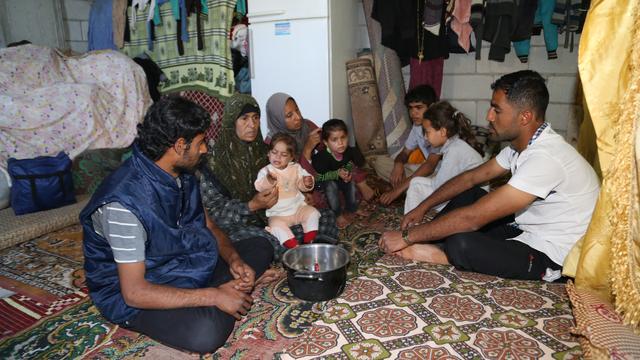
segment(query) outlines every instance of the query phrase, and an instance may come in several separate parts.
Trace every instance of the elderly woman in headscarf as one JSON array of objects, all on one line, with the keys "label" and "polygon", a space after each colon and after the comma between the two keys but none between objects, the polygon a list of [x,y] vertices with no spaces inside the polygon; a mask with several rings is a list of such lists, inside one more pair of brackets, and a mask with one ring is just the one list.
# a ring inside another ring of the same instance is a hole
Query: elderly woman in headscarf
[{"label": "elderly woman in headscarf", "polygon": [[[321,140],[321,129],[309,119],[303,118],[296,102],[295,99],[286,93],[279,92],[272,95],[267,102],[267,123],[269,132],[265,141],[268,145],[273,136],[278,133],[285,133],[290,135],[296,140],[299,160],[299,164],[312,175],[317,174],[311,163],[311,157],[314,151],[324,150],[325,146]],[[366,174],[360,171],[353,174],[356,185],[361,194],[363,199],[368,200],[373,198],[375,194],[374,190],[365,182]],[[323,196],[318,196],[316,191],[313,198],[314,206],[323,208],[324,202]]]},{"label": "elderly woman in headscarf", "polygon": [[[260,129],[260,110],[255,98],[244,94],[235,94],[229,98],[226,104],[220,132],[217,138],[209,143],[209,152],[206,165],[201,167],[201,193],[204,205],[208,213],[227,234],[233,242],[254,237],[264,237],[270,240],[274,248],[277,259],[284,249],[273,235],[265,230],[266,220],[264,210],[274,205],[278,197],[277,190],[273,189],[260,192],[255,191],[254,182],[260,169],[268,164],[268,149],[263,141]],[[321,211],[317,241],[336,241],[338,233],[335,223],[335,216],[329,209]],[[300,225],[292,226],[292,230],[298,241],[302,240],[303,233]]]}]

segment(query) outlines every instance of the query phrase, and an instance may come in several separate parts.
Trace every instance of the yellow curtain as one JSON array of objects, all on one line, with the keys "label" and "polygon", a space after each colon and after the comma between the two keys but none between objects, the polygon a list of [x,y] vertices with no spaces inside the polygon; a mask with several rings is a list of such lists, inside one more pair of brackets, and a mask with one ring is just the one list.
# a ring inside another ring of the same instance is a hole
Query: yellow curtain
[{"label": "yellow curtain", "polygon": [[575,277],[576,287],[591,289],[613,302],[625,321],[638,329],[640,322],[640,244],[638,179],[640,139],[638,120],[640,115],[640,6],[637,0],[592,0],[591,5],[580,41],[579,60],[579,70],[584,92],[587,114],[581,128],[578,147],[587,158],[592,160],[603,181],[599,199],[589,228],[585,236],[574,248],[565,262],[565,273]]}]

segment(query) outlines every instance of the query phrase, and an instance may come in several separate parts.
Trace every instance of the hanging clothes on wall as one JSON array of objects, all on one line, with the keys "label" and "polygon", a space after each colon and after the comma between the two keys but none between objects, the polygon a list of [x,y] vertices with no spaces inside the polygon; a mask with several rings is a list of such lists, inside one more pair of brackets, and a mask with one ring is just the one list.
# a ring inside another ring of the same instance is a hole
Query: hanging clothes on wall
[{"label": "hanging clothes on wall", "polygon": [[417,86],[426,84],[431,86],[435,91],[438,99],[440,98],[442,85],[443,76],[444,58],[440,58],[419,62],[419,60],[411,57],[410,64],[410,75],[409,90],[410,90]]},{"label": "hanging clothes on wall", "polygon": [[89,17],[88,40],[88,51],[107,49],[117,50],[118,48],[114,43],[113,30],[112,15],[113,5],[112,0],[94,0],[91,5]]},{"label": "hanging clothes on wall", "polygon": [[443,0],[425,0],[424,3],[423,17],[423,21],[422,26],[428,31],[436,36],[440,35],[442,15],[445,4],[444,4]]},{"label": "hanging clothes on wall", "polygon": [[251,94],[251,83],[249,70],[248,47],[248,29],[247,25],[241,23],[233,26],[231,32],[231,48],[233,64],[233,70],[235,82],[235,87],[238,92],[246,94]]},{"label": "hanging clothes on wall", "polygon": [[483,40],[489,41],[491,44],[489,52],[489,60],[501,62],[505,61],[505,55],[511,51],[511,42],[525,40],[530,38],[532,29],[535,11],[537,7],[537,1],[495,0],[486,0],[485,7],[483,29]]},{"label": "hanging clothes on wall", "polygon": [[[533,29],[541,27],[544,35],[545,47],[546,45],[548,60],[557,59],[558,35],[558,26],[551,22],[556,0],[539,0],[534,19]],[[530,46],[530,38],[522,41],[514,41],[513,45],[515,50],[516,54],[522,63],[527,63]]]},{"label": "hanging clothes on wall", "polygon": [[118,50],[124,46],[124,37],[126,22],[127,0],[112,0],[113,5],[112,8],[112,21],[113,41]]},{"label": "hanging clothes on wall", "polygon": [[[135,26],[130,29],[130,41],[123,47],[123,52],[132,58],[146,52],[160,67],[167,76],[167,80],[160,84],[160,92],[165,93],[186,90],[199,90],[215,96],[226,97],[234,92],[234,80],[230,47],[228,45],[228,40],[235,2],[208,0],[200,10],[200,22],[195,14],[178,23],[176,12],[181,20],[184,8],[184,14],[195,7],[188,7],[186,2],[179,0],[185,4],[176,6],[176,1],[164,2],[157,0],[153,23],[157,20],[163,25],[154,27],[153,51],[149,51],[147,43],[148,29],[148,13],[141,9],[136,15]],[[176,39],[184,40],[184,35],[196,35],[198,31],[198,23],[201,23],[202,49],[199,49],[199,41],[182,41],[184,55],[180,55],[179,43]],[[182,32],[182,24],[186,24],[186,31]]]},{"label": "hanging clothes on wall", "polygon": [[475,59],[480,61],[481,57],[482,42],[484,27],[484,2],[481,0],[472,0],[469,23],[472,27],[476,42],[475,50],[476,54]]},{"label": "hanging clothes on wall", "polygon": [[470,23],[472,0],[455,0],[451,20],[448,22],[451,29],[457,36],[458,43],[463,50],[470,53],[471,47],[470,37],[473,29]]},{"label": "hanging clothes on wall", "polygon": [[419,85],[426,84],[431,85],[439,96],[441,90],[444,59],[449,57],[449,47],[445,29],[444,4],[442,0],[415,0],[387,1],[375,0],[373,6],[371,17],[380,23],[382,32],[381,43],[397,52],[403,66],[409,64],[411,76],[409,84],[409,89]]},{"label": "hanging clothes on wall", "polygon": [[[191,14],[196,14],[195,19],[196,29],[196,33],[198,37],[198,50],[202,50],[202,31],[200,23],[200,12],[207,13],[208,10],[206,0],[152,0],[148,9],[147,24],[147,29],[149,50],[153,50],[153,42],[155,39],[155,27],[161,25],[162,21],[160,13],[160,6],[168,1],[171,5],[171,12],[176,23],[176,39],[179,55],[184,55],[184,46],[183,42],[189,41],[189,31],[187,27],[188,21],[187,17]],[[149,0],[136,0],[144,2]],[[134,12],[131,12],[133,17]]]},{"label": "hanging clothes on wall", "polygon": [[506,54],[510,52],[511,46],[511,35],[513,31],[513,27],[515,10],[516,5],[514,0],[501,1],[499,0],[487,0],[485,6],[483,39],[490,42],[489,59],[501,62],[503,62]]},{"label": "hanging clothes on wall", "polygon": [[571,52],[574,50],[574,40],[575,34],[581,33],[586,19],[587,12],[590,7],[591,0],[556,0],[551,21],[554,24],[558,26],[558,33],[565,33],[564,48],[569,48]]},{"label": "hanging clothes on wall", "polygon": [[248,11],[247,8],[247,1],[245,0],[237,0],[236,7],[236,12],[241,15],[244,16],[246,15]]},{"label": "hanging clothes on wall", "polygon": [[[433,9],[438,8],[437,0],[406,0],[390,1],[374,0],[371,17],[380,23],[382,33],[381,40],[382,45],[395,50],[401,60],[402,66],[408,65],[411,57],[424,61],[440,58],[449,58],[448,45],[444,29],[444,10],[441,3],[439,9],[438,36],[423,26],[423,21],[425,9],[429,8],[429,18],[434,19]],[[433,29],[433,22],[428,28]]]},{"label": "hanging clothes on wall", "polygon": [[513,17],[514,21],[512,25],[513,28],[511,38],[512,41],[522,41],[531,37],[535,14],[538,6],[538,0],[519,1],[517,0],[514,7],[515,12]]}]

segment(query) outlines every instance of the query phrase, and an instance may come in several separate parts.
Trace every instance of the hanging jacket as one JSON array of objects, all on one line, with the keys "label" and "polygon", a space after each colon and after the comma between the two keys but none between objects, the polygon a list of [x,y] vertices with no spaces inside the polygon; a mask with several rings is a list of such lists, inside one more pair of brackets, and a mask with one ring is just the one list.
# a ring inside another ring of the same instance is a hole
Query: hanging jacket
[{"label": "hanging jacket", "polygon": [[515,0],[500,1],[498,0],[486,0],[483,29],[483,40],[489,41],[491,44],[489,52],[489,59],[492,60],[503,62],[506,54],[510,52],[511,46],[511,37],[514,27],[515,21],[514,17],[516,8]]},{"label": "hanging jacket", "polygon": [[105,317],[116,324],[124,324],[135,317],[139,310],[126,304],[121,293],[117,267],[110,246],[105,238],[94,232],[91,216],[102,205],[112,202],[118,202],[133,213],[144,227],[147,234],[147,242],[145,246],[145,279],[151,283],[181,288],[202,288],[209,282],[218,258],[217,241],[207,227],[197,178],[189,174],[180,175],[181,188],[173,177],[159,167],[135,146],[132,156],[118,169],[104,180],[80,215],[80,220],[83,227],[83,247],[85,259],[84,267],[90,295],[96,306]]},{"label": "hanging jacket", "polygon": [[[409,64],[410,58],[417,58],[418,48],[418,34],[422,25],[424,10],[423,0],[406,0],[390,1],[374,0],[371,17],[381,24],[381,44],[395,51],[400,59],[402,67]],[[440,58],[449,58],[448,43],[444,28],[444,12],[441,8],[441,13],[439,35],[435,35],[429,31],[424,29],[420,32],[424,57],[424,61]]]}]

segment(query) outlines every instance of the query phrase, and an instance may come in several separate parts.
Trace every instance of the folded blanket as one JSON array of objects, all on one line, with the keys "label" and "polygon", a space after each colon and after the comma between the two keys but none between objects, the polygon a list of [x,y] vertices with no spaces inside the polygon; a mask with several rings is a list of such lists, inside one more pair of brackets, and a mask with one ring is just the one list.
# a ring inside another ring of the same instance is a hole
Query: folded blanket
[{"label": "folded blanket", "polygon": [[135,137],[137,123],[141,122],[147,109],[151,102],[143,70],[129,58],[117,52],[108,50],[88,53],[78,57],[66,57],[55,49],[31,45],[0,49],[0,167],[6,168],[9,156],[20,159],[46,155],[54,155],[64,150],[72,159],[86,149],[97,148],[121,148],[130,145]]}]

